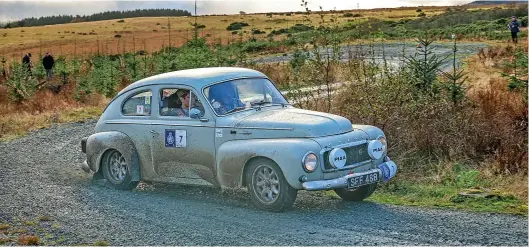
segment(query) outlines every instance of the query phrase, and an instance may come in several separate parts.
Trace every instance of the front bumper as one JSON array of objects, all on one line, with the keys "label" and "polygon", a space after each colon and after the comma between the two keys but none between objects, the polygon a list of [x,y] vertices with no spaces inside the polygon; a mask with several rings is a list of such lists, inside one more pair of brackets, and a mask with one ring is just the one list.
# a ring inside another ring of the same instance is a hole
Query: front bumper
[{"label": "front bumper", "polygon": [[356,177],[375,172],[379,173],[379,182],[386,182],[394,176],[397,170],[396,164],[392,161],[388,161],[378,165],[378,168],[373,169],[359,173],[355,173],[351,174],[341,177],[333,179],[302,182],[302,188],[308,191],[326,190],[344,188],[348,188],[348,178]]}]

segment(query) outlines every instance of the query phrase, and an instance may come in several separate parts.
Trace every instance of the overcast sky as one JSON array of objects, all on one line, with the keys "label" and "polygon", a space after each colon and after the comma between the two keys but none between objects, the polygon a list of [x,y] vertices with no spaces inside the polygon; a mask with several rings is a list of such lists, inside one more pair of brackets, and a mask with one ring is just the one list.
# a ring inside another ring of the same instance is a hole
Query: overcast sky
[{"label": "overcast sky", "polygon": [[[27,17],[36,17],[54,15],[62,15],[66,14],[73,15],[82,15],[95,13],[112,10],[131,10],[141,8],[166,8],[185,9],[193,12],[194,1],[185,0],[175,1],[102,1],[60,0],[20,0],[16,1],[10,0],[0,0],[0,22],[15,20]],[[248,13],[257,12],[302,11],[304,10],[300,5],[302,0],[198,0],[198,15],[205,14],[234,14],[240,11],[244,11]],[[308,0],[310,10],[319,10],[320,5],[326,10],[337,9],[378,8],[390,7],[431,5],[444,6],[465,4],[473,0],[437,0],[433,1],[419,0]]]}]

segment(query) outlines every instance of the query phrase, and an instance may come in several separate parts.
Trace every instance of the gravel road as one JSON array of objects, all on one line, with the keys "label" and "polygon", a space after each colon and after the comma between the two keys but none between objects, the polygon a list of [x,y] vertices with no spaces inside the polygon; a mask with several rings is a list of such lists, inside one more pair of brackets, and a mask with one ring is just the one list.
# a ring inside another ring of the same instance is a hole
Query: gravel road
[{"label": "gravel road", "polygon": [[0,142],[0,223],[12,223],[20,219],[33,219],[43,215],[49,215],[53,220],[48,223],[41,223],[48,234],[36,232],[43,239],[65,239],[60,244],[92,244],[98,240],[104,240],[113,245],[523,245],[528,246],[528,225],[526,217],[453,211],[391,206],[367,202],[357,203],[347,203],[316,193],[301,192],[292,210],[281,213],[262,212],[254,207],[243,190],[221,192],[213,188],[152,184],[130,191],[117,191],[100,182],[92,183],[91,176],[81,171],[79,165],[85,158],[79,147],[79,140],[93,132],[95,121],[83,123],[64,124],[30,133],[24,137],[8,142]]},{"label": "gravel road", "polygon": [[[405,43],[389,42],[387,43],[376,43],[371,47],[367,44],[349,45],[341,46],[339,51],[340,57],[343,61],[349,60],[351,56],[362,54],[368,58],[373,57],[377,63],[382,63],[384,56],[389,65],[400,66],[403,52],[407,56],[413,55],[417,49],[417,43]],[[463,43],[458,43],[457,48],[458,49],[456,58],[457,67],[461,65],[460,60],[477,53],[479,48],[482,48],[488,46],[484,43],[475,43],[461,42]],[[431,45],[433,49],[432,52],[442,59],[453,54],[453,43],[440,43],[436,42]],[[284,62],[289,61],[293,58],[293,54],[286,54],[282,55],[272,55],[253,60],[258,63],[265,63]],[[451,69],[452,64],[452,60],[446,58],[439,69],[446,70]],[[332,49],[327,49],[329,50],[319,49],[320,54],[332,54]],[[374,55],[368,55],[372,51]]]}]

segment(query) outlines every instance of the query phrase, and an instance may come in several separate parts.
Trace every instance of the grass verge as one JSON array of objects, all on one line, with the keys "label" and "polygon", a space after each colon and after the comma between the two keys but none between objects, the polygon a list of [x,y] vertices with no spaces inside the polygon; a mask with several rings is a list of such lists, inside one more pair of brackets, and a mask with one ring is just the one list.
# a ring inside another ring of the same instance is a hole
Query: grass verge
[{"label": "grass verge", "polygon": [[[373,195],[365,200],[368,201],[385,204],[431,208],[455,209],[474,212],[498,213],[528,216],[527,187],[527,175],[512,175],[506,176],[487,174],[490,172],[485,169],[477,170],[458,165],[453,166],[448,164],[446,169],[450,171],[439,177],[426,175],[422,176],[406,173],[400,173],[389,183],[379,186]],[[340,198],[332,191],[327,191],[328,195],[334,198]]]},{"label": "grass verge", "polygon": [[380,189],[367,200],[385,204],[441,208],[459,209],[478,212],[503,213],[521,215],[527,215],[527,203],[511,194],[497,190],[488,191],[481,189],[462,189],[452,186],[424,184],[416,184],[408,182],[401,182],[397,190],[384,187]]},{"label": "grass verge", "polygon": [[66,109],[55,112],[47,112],[35,115],[27,113],[17,113],[4,116],[0,119],[0,141],[8,141],[24,135],[31,131],[39,129],[47,128],[56,123],[66,123],[84,121],[97,118],[102,114],[103,108],[96,106],[83,107]]}]

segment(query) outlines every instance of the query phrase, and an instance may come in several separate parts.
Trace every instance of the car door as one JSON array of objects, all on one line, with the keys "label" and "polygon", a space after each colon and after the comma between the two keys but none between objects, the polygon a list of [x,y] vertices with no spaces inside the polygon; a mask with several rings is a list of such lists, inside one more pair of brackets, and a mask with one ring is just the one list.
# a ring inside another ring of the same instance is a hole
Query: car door
[{"label": "car door", "polygon": [[[205,110],[194,89],[186,86],[160,86],[157,91],[157,106],[156,116],[153,120],[151,125],[152,141],[151,146],[153,150],[153,166],[158,176],[176,182],[195,183],[199,180],[204,180],[213,184],[215,177],[215,169],[214,122],[211,113]],[[188,91],[188,99],[179,97],[178,93]],[[197,108],[200,112],[200,114],[190,117],[188,112],[195,113]],[[188,107],[184,106],[182,101],[188,101]]]}]

